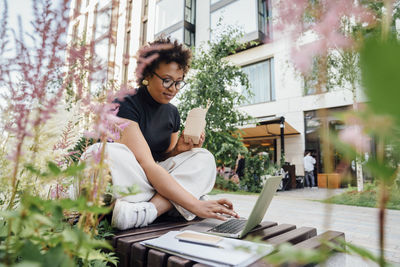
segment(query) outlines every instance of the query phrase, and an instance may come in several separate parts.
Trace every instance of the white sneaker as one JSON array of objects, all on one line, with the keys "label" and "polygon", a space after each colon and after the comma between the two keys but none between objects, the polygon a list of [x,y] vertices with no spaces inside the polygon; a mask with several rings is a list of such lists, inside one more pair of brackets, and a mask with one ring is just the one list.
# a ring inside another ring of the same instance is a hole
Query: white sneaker
[{"label": "white sneaker", "polygon": [[153,222],[157,217],[157,210],[153,203],[149,202],[140,202],[136,203],[128,202],[123,200],[117,199],[114,208],[113,212],[111,225],[116,228],[120,230],[124,230],[132,228],[137,228],[144,227]]}]

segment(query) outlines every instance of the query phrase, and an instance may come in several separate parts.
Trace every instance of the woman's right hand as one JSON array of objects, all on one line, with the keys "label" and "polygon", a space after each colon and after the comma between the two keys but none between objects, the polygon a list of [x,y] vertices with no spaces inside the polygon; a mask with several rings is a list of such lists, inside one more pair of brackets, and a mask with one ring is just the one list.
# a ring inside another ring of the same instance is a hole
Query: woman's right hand
[{"label": "woman's right hand", "polygon": [[229,200],[225,199],[218,199],[220,200],[215,200],[199,201],[198,205],[196,205],[196,206],[192,212],[198,216],[198,217],[205,218],[215,218],[221,220],[226,220],[228,219],[222,215],[227,215],[239,218],[238,214],[233,210],[233,205]]}]

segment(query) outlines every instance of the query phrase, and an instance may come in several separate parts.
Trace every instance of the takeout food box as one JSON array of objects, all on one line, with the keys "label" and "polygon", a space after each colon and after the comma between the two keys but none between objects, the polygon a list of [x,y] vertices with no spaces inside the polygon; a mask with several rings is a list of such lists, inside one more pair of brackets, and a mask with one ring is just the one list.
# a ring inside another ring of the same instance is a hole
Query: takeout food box
[{"label": "takeout food box", "polygon": [[194,144],[199,144],[199,141],[201,133],[203,132],[205,128],[206,122],[205,118],[208,110],[208,108],[202,108],[198,107],[200,108],[195,108],[190,111],[189,112],[186,120],[184,134],[184,138],[185,142],[189,142],[189,138],[191,138]]}]

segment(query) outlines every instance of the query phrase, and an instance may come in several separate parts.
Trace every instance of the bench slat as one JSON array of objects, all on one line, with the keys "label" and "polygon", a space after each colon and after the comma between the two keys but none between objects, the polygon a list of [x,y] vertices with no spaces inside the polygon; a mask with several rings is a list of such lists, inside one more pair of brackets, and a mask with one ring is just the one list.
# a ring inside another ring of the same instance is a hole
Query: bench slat
[{"label": "bench slat", "polygon": [[253,229],[246,235],[249,235],[254,234],[256,232],[261,231],[265,229],[273,227],[279,225],[275,222],[267,221],[263,221],[265,222],[262,222]]},{"label": "bench slat", "polygon": [[274,266],[266,262],[262,259],[259,260],[252,264],[247,267],[272,267]]},{"label": "bench slat", "polygon": [[321,247],[323,241],[327,241],[334,242],[338,239],[340,238],[344,240],[346,235],[342,232],[334,231],[327,231],[317,236],[315,236],[299,243],[295,245],[295,247],[300,248],[313,249],[317,249]]},{"label": "bench slat", "polygon": [[258,230],[253,232],[248,236],[251,238],[261,237],[261,240],[265,240],[282,234],[292,230],[296,229],[296,226],[291,224],[282,224],[280,225],[274,226],[266,229]]},{"label": "bench slat", "polygon": [[153,266],[166,267],[167,265],[167,261],[169,256],[167,253],[163,252],[153,249],[149,249],[148,254],[147,263],[149,264],[146,266]]},{"label": "bench slat", "polygon": [[113,248],[114,247],[116,247],[119,239],[132,236],[137,236],[143,234],[160,231],[161,230],[169,229],[173,228],[182,227],[199,222],[199,220],[195,220],[188,222],[189,221],[171,222],[162,222],[154,224],[152,224],[146,227],[140,228],[131,229],[126,231],[124,231],[117,233],[113,236],[111,240]]},{"label": "bench slat", "polygon": [[194,262],[187,259],[182,258],[177,256],[171,256],[168,258],[167,267],[191,267],[194,263]]},{"label": "bench slat", "polygon": [[317,233],[316,228],[308,227],[302,227],[297,229],[296,229],[282,234],[265,240],[267,243],[278,245],[283,243],[288,242],[292,244],[296,244],[300,242],[308,239],[312,237],[316,236]]},{"label": "bench slat", "polygon": [[130,263],[132,263],[128,266],[146,267],[147,265],[147,255],[149,250],[150,249],[144,246],[139,243],[134,243],[132,247],[131,248],[131,258]]},{"label": "bench slat", "polygon": [[[116,251],[121,262],[125,262],[129,263],[130,261],[131,253],[130,253],[132,245],[135,243],[154,238],[158,237],[172,230],[177,230],[174,228],[170,229],[165,229],[161,231],[153,232],[148,233],[137,236],[131,237],[133,236],[127,237],[125,237],[118,240],[117,245]],[[130,266],[128,265],[119,265],[122,266]],[[179,227],[176,228],[179,229]]]}]

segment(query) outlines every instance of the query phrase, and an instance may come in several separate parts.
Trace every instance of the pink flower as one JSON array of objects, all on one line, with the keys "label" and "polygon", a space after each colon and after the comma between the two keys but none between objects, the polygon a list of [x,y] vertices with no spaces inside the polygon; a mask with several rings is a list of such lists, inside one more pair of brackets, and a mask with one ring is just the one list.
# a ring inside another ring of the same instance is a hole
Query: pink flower
[{"label": "pink flower", "polygon": [[65,199],[69,197],[68,191],[67,188],[62,185],[56,184],[56,185],[51,187],[50,190],[50,198],[53,199]]},{"label": "pink flower", "polygon": [[133,93],[131,90],[123,90],[115,94],[111,92],[108,92],[107,99],[107,103],[91,103],[89,107],[91,111],[96,115],[96,120],[94,125],[92,131],[84,133],[86,136],[92,138],[96,139],[100,139],[104,138],[109,141],[114,141],[120,139],[120,134],[123,130],[129,123],[117,116],[119,105],[111,102],[118,96],[119,100],[125,92]]},{"label": "pink flower", "polygon": [[292,59],[296,67],[297,68],[303,73],[307,73],[311,70],[313,58],[314,56],[319,55],[323,52],[325,48],[325,44],[324,42],[319,40],[302,46],[298,49],[293,48],[292,51]]},{"label": "pink flower", "polygon": [[[316,34],[316,39],[311,43],[304,45],[299,49],[293,49],[292,54],[295,65],[301,72],[306,73],[311,69],[312,61],[313,57],[327,55],[331,49],[348,49],[352,47],[353,41],[350,36],[347,36],[343,30],[343,19],[350,20],[365,26],[364,24],[368,25],[372,24],[375,18],[372,12],[355,1],[345,0],[325,0],[317,1],[312,3],[307,0],[281,0],[278,5],[279,21],[275,30],[290,34],[294,48],[299,39],[309,30]],[[306,17],[309,17],[309,25],[304,22]]]},{"label": "pink flower", "polygon": [[366,135],[363,131],[363,128],[359,125],[350,125],[352,126],[348,126],[343,130],[339,133],[339,138],[341,141],[350,145],[358,151],[363,152],[368,152],[370,149],[370,137]]},{"label": "pink flower", "polygon": [[144,77],[143,78],[143,73],[147,66],[149,65],[159,57],[158,51],[162,50],[166,50],[171,48],[174,46],[171,44],[157,44],[159,45],[145,46],[138,50],[136,57],[137,61],[136,73],[136,81],[139,85],[139,83]]}]

